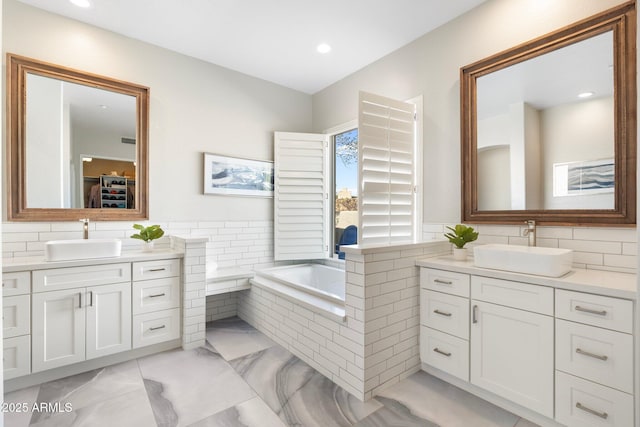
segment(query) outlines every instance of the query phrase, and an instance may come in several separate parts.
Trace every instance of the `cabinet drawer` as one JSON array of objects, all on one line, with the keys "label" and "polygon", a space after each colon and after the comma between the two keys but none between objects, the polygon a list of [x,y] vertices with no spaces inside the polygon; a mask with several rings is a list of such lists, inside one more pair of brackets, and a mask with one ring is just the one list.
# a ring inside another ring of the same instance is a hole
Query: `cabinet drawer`
[{"label": "cabinet drawer", "polygon": [[553,316],[554,312],[554,292],[553,288],[524,283],[484,277],[478,276],[471,276],[471,293],[472,299],[479,300],[547,315]]},{"label": "cabinet drawer", "polygon": [[427,364],[469,382],[469,342],[465,340],[455,337],[421,325],[420,328],[420,351],[421,361]]},{"label": "cabinet drawer", "polygon": [[133,314],[139,314],[179,307],[180,299],[180,279],[177,277],[142,281],[133,283],[133,301],[132,299]]},{"label": "cabinet drawer", "polygon": [[469,300],[466,298],[423,289],[421,292],[421,300],[420,304],[421,310],[421,323],[426,326],[468,340],[469,336]]},{"label": "cabinet drawer", "polygon": [[3,348],[4,380],[15,378],[21,376],[30,374],[31,359],[30,338],[29,334],[21,336],[3,339]]},{"label": "cabinet drawer", "polygon": [[33,286],[33,293],[38,292],[86,287],[97,285],[127,282],[131,280],[131,263],[117,263],[113,264],[96,265],[81,267],[75,267],[41,270],[37,270],[32,272]]},{"label": "cabinet drawer", "polygon": [[556,398],[556,421],[566,426],[595,427],[621,427],[634,425],[633,410],[633,396],[628,394],[606,387],[557,371],[556,378],[555,394]]},{"label": "cabinet drawer", "polygon": [[421,287],[427,289],[438,291],[460,296],[467,297],[469,296],[469,290],[470,276],[466,274],[445,271],[426,268],[421,268],[420,279]]},{"label": "cabinet drawer", "polygon": [[632,301],[616,298],[570,291],[556,289],[556,317],[573,321],[628,333],[632,333],[633,321],[633,310]]},{"label": "cabinet drawer", "polygon": [[16,295],[18,296],[3,297],[3,333],[4,338],[14,337],[31,333],[30,332],[30,295]]},{"label": "cabinet drawer", "polygon": [[180,338],[180,308],[167,310],[137,315],[133,317],[133,348],[136,348]]},{"label": "cabinet drawer", "polygon": [[556,320],[556,369],[629,393],[633,393],[633,376],[629,374],[633,371],[633,339],[632,335],[561,320]]},{"label": "cabinet drawer", "polygon": [[23,272],[2,273],[2,286],[3,296],[8,296],[26,294],[30,293],[31,289],[31,275],[29,271]]},{"label": "cabinet drawer", "polygon": [[164,278],[169,277],[176,277],[180,275],[180,259],[169,259],[165,260],[136,262],[133,263],[133,281]]}]

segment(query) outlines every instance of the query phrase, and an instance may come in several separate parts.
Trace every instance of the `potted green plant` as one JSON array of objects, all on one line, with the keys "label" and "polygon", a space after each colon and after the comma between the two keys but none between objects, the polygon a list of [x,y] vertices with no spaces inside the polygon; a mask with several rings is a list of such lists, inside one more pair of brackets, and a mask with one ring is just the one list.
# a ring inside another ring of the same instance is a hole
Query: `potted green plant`
[{"label": "potted green plant", "polygon": [[154,244],[153,240],[158,239],[164,235],[164,231],[162,229],[159,225],[144,226],[139,224],[134,224],[133,227],[135,229],[139,232],[130,236],[132,238],[142,240],[145,242],[144,247],[144,251],[152,251]]},{"label": "potted green plant", "polygon": [[465,244],[477,240],[479,233],[474,231],[473,227],[469,227],[462,224],[458,224],[454,227],[445,227],[451,231],[443,235],[448,238],[449,242],[454,245],[453,251],[454,259],[459,260],[465,260],[467,256],[466,248],[464,248]]}]

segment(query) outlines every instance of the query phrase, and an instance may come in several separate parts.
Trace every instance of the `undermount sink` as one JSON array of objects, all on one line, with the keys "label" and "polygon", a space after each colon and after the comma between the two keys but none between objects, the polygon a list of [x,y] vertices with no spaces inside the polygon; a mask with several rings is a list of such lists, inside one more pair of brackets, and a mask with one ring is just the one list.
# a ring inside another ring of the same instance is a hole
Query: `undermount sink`
[{"label": "undermount sink", "polygon": [[90,239],[88,240],[60,240],[50,241],[45,243],[45,257],[46,261],[57,261],[102,258],[116,257],[121,255],[121,248],[122,242],[118,239]]},{"label": "undermount sink", "polygon": [[488,244],[474,247],[474,265],[480,267],[529,274],[552,277],[559,277],[567,273],[571,270],[573,259],[573,251],[569,249],[552,248],[542,247],[533,247],[499,244]]}]

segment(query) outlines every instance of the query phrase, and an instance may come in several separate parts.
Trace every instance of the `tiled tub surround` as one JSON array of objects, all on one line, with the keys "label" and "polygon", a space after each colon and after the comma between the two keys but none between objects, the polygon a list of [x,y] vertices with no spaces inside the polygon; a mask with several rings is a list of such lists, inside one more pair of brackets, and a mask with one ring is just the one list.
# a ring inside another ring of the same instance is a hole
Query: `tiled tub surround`
[{"label": "tiled tub surround", "polygon": [[[536,230],[538,246],[570,249],[574,251],[574,259],[573,264],[575,268],[606,270],[630,273],[636,273],[637,253],[637,231],[635,227],[622,228],[600,227],[563,227],[538,226]],[[467,247],[471,248],[476,245],[492,243],[499,243],[515,245],[527,245],[529,239],[522,234],[527,227],[515,225],[467,224],[474,227],[480,234],[476,242],[470,243]],[[423,225],[423,240],[442,240],[447,227],[455,224],[430,223]]]},{"label": "tiled tub surround", "polygon": [[636,275],[617,272],[576,269],[558,279],[474,267],[473,261],[456,261],[450,256],[417,260],[421,268],[421,358],[424,370],[495,404],[545,426],[576,425],[628,426],[634,425],[634,412],[638,411],[638,383],[634,386],[632,374],[638,367],[633,347],[637,305]]},{"label": "tiled tub surround", "polygon": [[[26,294],[18,296],[28,298],[28,308],[33,301],[33,322],[38,322],[36,316],[40,306],[36,301],[45,301],[60,293],[73,293],[73,297],[86,290],[86,301],[80,306],[93,307],[94,294],[114,292],[113,288],[129,295],[121,303],[121,309],[129,313],[131,335],[129,344],[118,347],[103,356],[99,353],[90,357],[88,340],[86,361],[82,356],[76,364],[75,356],[62,365],[48,366],[47,357],[41,371],[36,373],[35,364],[32,375],[22,376],[31,371],[31,361],[27,365],[27,369],[6,385],[7,390],[86,370],[178,346],[187,349],[199,347],[205,343],[204,268],[205,239],[171,237],[172,250],[165,245],[152,252],[126,251],[120,257],[56,262],[45,262],[42,256],[5,259],[3,263],[3,281],[11,280],[17,274],[26,281]],[[150,326],[154,322],[161,322],[164,329],[149,335],[137,333],[143,325]],[[144,296],[153,292],[162,293],[162,298],[151,299]],[[52,289],[44,288],[49,282],[48,275],[52,275]],[[107,295],[105,302],[109,308],[114,300]],[[27,335],[26,345],[31,344],[31,336]],[[87,341],[91,336],[87,325]],[[58,274],[61,279],[68,277],[58,284]],[[117,275],[115,271],[122,271],[123,276]],[[105,286],[91,287],[92,283]],[[32,324],[28,330],[33,334]],[[35,348],[35,341],[29,352]],[[7,291],[4,298],[9,298]]]},{"label": "tiled tub surround", "polygon": [[419,318],[419,293],[418,270],[414,263],[417,258],[448,253],[451,246],[445,242],[429,242],[380,248],[346,247],[346,292],[343,319],[308,305],[302,305],[295,300],[266,288],[254,286],[251,290],[239,292],[238,315],[249,323],[359,399],[368,400],[381,391],[419,370],[420,364],[418,352]]}]

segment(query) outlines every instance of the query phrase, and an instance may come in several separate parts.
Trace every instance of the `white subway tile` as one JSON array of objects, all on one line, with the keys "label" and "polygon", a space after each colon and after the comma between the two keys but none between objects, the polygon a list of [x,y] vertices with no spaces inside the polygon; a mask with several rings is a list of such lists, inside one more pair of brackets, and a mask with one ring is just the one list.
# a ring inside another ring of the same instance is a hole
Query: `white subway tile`
[{"label": "white subway tile", "polygon": [[622,243],[620,242],[591,241],[580,240],[559,240],[559,247],[569,249],[576,251],[593,253],[622,254]]},{"label": "white subway tile", "polygon": [[626,242],[637,242],[636,228],[574,228],[574,239],[579,240],[609,241]]}]

